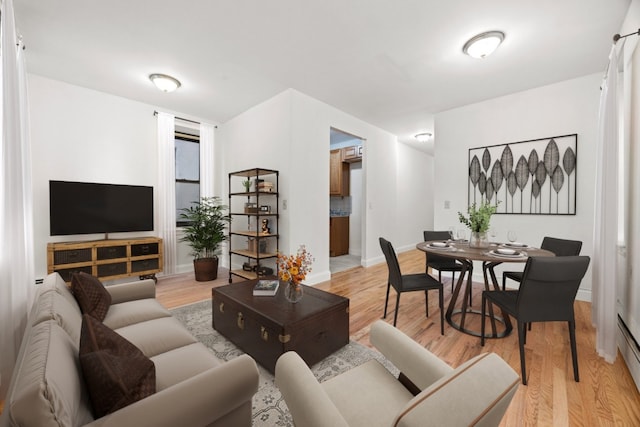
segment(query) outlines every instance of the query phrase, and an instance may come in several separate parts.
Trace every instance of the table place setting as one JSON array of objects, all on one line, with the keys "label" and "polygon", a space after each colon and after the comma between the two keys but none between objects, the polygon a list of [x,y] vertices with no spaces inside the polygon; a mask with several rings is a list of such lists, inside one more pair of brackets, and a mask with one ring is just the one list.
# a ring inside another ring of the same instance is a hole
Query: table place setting
[{"label": "table place setting", "polygon": [[435,241],[428,243],[427,246],[432,249],[443,250],[454,251],[456,250],[455,246],[454,246],[447,241],[446,242]]},{"label": "table place setting", "polygon": [[[526,252],[504,247],[499,247],[496,249],[494,249],[488,252],[488,254],[493,256],[500,257],[514,258],[527,257],[528,255]],[[526,245],[521,247],[527,247]]]}]

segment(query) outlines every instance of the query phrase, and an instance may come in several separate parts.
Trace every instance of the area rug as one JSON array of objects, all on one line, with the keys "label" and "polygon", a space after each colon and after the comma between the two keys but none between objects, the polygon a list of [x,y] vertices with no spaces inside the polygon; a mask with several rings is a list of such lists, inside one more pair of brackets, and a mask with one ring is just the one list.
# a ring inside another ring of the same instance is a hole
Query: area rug
[{"label": "area rug", "polygon": [[[237,347],[212,328],[212,310],[210,301],[204,301],[171,310],[172,314],[183,323],[196,338],[210,349],[219,359],[228,361],[244,353]],[[275,383],[274,376],[258,364],[260,378],[259,389],[253,399],[253,426],[294,426],[287,407]],[[321,382],[372,359],[378,359],[393,375],[398,376],[398,370],[379,353],[351,340],[346,346],[326,358],[312,367],[312,371],[317,379]]]}]

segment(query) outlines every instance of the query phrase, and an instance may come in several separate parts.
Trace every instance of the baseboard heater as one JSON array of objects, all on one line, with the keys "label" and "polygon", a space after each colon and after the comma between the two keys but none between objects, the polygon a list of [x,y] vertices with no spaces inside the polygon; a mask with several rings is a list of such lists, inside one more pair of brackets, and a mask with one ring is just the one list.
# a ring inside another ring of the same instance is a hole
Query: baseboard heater
[{"label": "baseboard heater", "polygon": [[634,381],[637,389],[640,391],[640,347],[637,340],[633,335],[620,315],[618,315],[618,325],[620,333],[618,342],[618,346]]}]

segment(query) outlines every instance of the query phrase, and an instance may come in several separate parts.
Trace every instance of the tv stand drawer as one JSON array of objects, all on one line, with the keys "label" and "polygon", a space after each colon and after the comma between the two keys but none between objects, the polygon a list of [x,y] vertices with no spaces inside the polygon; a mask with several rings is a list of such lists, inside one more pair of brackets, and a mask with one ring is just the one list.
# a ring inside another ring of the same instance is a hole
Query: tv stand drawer
[{"label": "tv stand drawer", "polygon": [[74,272],[83,271],[99,278],[113,279],[137,276],[152,276],[163,270],[163,250],[162,239],[153,237],[142,237],[144,238],[121,239],[111,239],[88,241],[64,242],[48,243],[47,248],[47,267],[48,273],[59,272],[66,282],[70,282]]}]

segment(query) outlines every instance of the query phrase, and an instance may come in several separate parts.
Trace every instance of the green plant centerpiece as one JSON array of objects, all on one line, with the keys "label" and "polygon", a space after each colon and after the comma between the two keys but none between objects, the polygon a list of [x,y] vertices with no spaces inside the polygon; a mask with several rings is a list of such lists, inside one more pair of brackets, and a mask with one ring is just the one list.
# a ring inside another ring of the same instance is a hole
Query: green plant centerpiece
[{"label": "green plant centerpiece", "polygon": [[208,281],[217,279],[218,257],[221,243],[227,239],[226,229],[231,220],[227,212],[228,207],[222,203],[220,197],[202,197],[200,201],[193,201],[190,207],[181,209],[180,218],[188,224],[184,227],[184,234],[180,241],[187,242],[192,249],[191,254],[194,258],[194,266],[196,281]]},{"label": "green plant centerpiece", "polygon": [[497,211],[497,202],[495,205],[488,202],[482,202],[479,206],[474,203],[467,208],[468,217],[466,217],[460,212],[458,212],[458,217],[460,222],[468,227],[471,231],[471,235],[469,243],[470,247],[488,247],[489,245],[487,233],[490,227],[491,216]]}]

